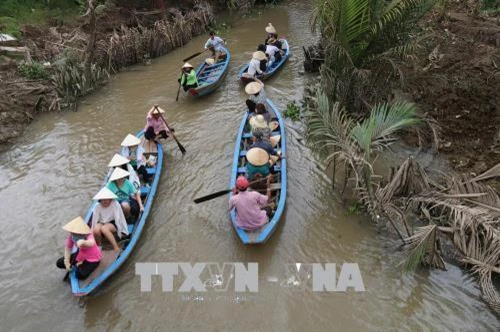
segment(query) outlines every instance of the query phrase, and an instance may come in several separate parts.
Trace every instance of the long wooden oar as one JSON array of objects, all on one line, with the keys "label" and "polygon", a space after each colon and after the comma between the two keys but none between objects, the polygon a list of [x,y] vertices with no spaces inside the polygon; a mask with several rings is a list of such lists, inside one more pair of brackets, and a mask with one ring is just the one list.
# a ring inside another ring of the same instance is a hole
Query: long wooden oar
[{"label": "long wooden oar", "polygon": [[203,51],[201,52],[198,52],[189,57],[182,60],[183,62],[187,62],[187,61],[204,53],[208,51],[210,49],[208,48]]},{"label": "long wooden oar", "polygon": [[175,135],[175,134],[170,128],[168,124],[164,118],[161,113],[158,109],[158,105],[154,105],[155,109],[158,110],[158,113],[161,118],[165,124],[167,128],[170,132],[177,144],[179,149],[183,155],[186,153],[186,149],[184,147],[178,140]]},{"label": "long wooden oar", "polygon": [[[227,190],[222,190],[205,196],[194,199],[194,203],[198,204],[199,203],[214,199],[215,198],[226,195],[232,191],[232,189],[225,189]],[[249,186],[261,182],[265,180],[267,180],[267,178],[263,178],[256,180],[249,183]]]},{"label": "long wooden oar", "polygon": [[181,77],[179,83],[178,89],[176,97],[176,102],[178,101],[179,97],[180,90],[181,88],[181,84],[184,73],[182,69],[181,70]]}]

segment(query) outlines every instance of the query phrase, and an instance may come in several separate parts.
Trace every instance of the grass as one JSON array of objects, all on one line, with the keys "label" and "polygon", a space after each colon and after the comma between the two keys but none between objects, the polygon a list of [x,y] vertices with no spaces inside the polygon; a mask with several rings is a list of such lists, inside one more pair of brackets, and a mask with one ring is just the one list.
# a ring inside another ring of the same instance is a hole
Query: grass
[{"label": "grass", "polygon": [[292,120],[293,121],[299,121],[300,119],[301,112],[300,111],[300,107],[296,102],[294,99],[293,101],[288,103],[287,106],[287,107],[283,114],[285,118],[288,118]]},{"label": "grass", "polygon": [[75,16],[79,14],[80,7],[76,1],[66,0],[0,0],[0,32],[10,34],[18,38],[21,37],[21,29],[24,24],[45,25],[49,23],[54,24],[62,24],[73,21]]}]

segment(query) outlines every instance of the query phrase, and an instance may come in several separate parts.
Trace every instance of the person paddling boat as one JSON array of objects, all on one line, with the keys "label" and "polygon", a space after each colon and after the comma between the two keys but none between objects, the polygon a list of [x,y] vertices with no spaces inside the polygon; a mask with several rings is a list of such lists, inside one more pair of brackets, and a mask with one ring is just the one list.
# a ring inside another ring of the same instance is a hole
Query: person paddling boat
[{"label": "person paddling boat", "polygon": [[153,106],[148,113],[146,119],[146,124],[144,128],[144,135],[145,139],[155,141],[160,138],[168,139],[170,132],[165,123],[161,117],[165,112],[161,107]]},{"label": "person paddling boat", "polygon": [[225,40],[215,35],[215,32],[211,31],[210,30],[209,36],[210,36],[206,43],[205,44],[205,49],[207,49],[211,50],[211,51],[216,64],[217,63],[219,58],[224,54],[224,50]]},{"label": "person paddling boat", "polygon": [[270,199],[272,194],[268,184],[267,195],[263,195],[255,191],[248,191],[249,183],[248,179],[244,176],[239,176],[236,181],[236,185],[233,189],[233,195],[229,201],[229,210],[235,208],[236,214],[236,222],[237,226],[245,230],[254,230],[261,227],[267,223],[272,212],[271,208],[266,205]]},{"label": "person paddling boat", "polygon": [[178,80],[178,81],[181,85],[183,87],[184,91],[187,91],[192,88],[197,88],[198,86],[198,81],[196,76],[196,72],[193,67],[192,65],[187,62],[182,66],[182,71],[181,76]]}]

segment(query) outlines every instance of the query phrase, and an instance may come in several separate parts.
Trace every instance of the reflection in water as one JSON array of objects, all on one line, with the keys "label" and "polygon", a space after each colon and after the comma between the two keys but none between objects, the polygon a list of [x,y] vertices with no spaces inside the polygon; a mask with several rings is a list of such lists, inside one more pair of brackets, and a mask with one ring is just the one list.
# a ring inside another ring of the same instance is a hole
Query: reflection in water
[{"label": "reflection in water", "polygon": [[[376,329],[400,328],[405,329],[473,330],[498,329],[499,323],[479,299],[479,291],[473,279],[454,266],[448,266],[449,271],[423,271],[413,275],[403,275],[398,265],[404,257],[396,252],[397,243],[375,229],[367,220],[347,214],[336,202],[323,172],[302,140],[296,124],[288,123],[289,188],[285,213],[281,224],[268,243],[258,247],[244,247],[233,232],[227,212],[227,199],[223,198],[196,205],[191,201],[195,197],[225,188],[229,181],[234,140],[243,110],[244,93],[236,78],[239,67],[250,59],[251,51],[266,36],[263,29],[270,21],[291,43],[293,56],[282,71],[266,85],[266,92],[282,110],[290,99],[300,99],[306,77],[302,76],[301,48],[314,38],[307,29],[309,6],[297,0],[264,11],[258,15],[235,22],[235,28],[223,35],[228,39],[232,60],[226,81],[217,92],[203,99],[191,101],[183,98],[176,104],[177,78],[182,59],[200,50],[206,37],[200,36],[181,49],[154,60],[152,66],[137,66],[114,77],[111,83],[95,94],[82,101],[79,112],[43,115],[29,127],[24,136],[8,151],[0,154],[0,201],[2,213],[0,239],[0,312],[4,330],[50,329],[56,326],[66,330],[85,327],[95,330],[140,328],[177,330],[181,329],[226,330],[232,327],[228,322],[237,322],[239,329],[279,330]],[[84,213],[92,197],[99,188],[108,163],[126,133],[138,131],[144,124],[145,113],[153,102],[164,106],[169,120],[188,153],[183,157],[173,142],[166,144],[167,155],[157,197],[136,252],[99,293],[83,302],[71,297],[54,262],[62,254],[64,233],[60,226],[77,215]],[[259,262],[259,291],[256,295],[210,292],[199,298],[161,292],[161,279],[153,277],[153,293],[140,293],[134,262],[179,262]],[[355,262],[359,264],[367,291],[363,293],[313,293],[280,286],[286,263]],[[194,65],[204,59],[194,59]]]}]

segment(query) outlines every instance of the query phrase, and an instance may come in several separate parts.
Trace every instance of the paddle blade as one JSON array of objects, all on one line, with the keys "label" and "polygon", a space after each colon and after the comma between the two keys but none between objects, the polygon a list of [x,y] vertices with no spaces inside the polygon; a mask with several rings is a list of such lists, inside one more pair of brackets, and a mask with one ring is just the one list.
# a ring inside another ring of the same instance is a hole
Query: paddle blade
[{"label": "paddle blade", "polygon": [[179,149],[183,155],[186,153],[186,149],[183,146],[177,139],[177,138],[174,137]]},{"label": "paddle blade", "polygon": [[227,194],[232,191],[231,190],[231,189],[227,190],[224,190],[213,193],[206,196],[201,197],[194,199],[194,203],[198,204],[199,203],[214,199],[215,198],[226,195]]}]

